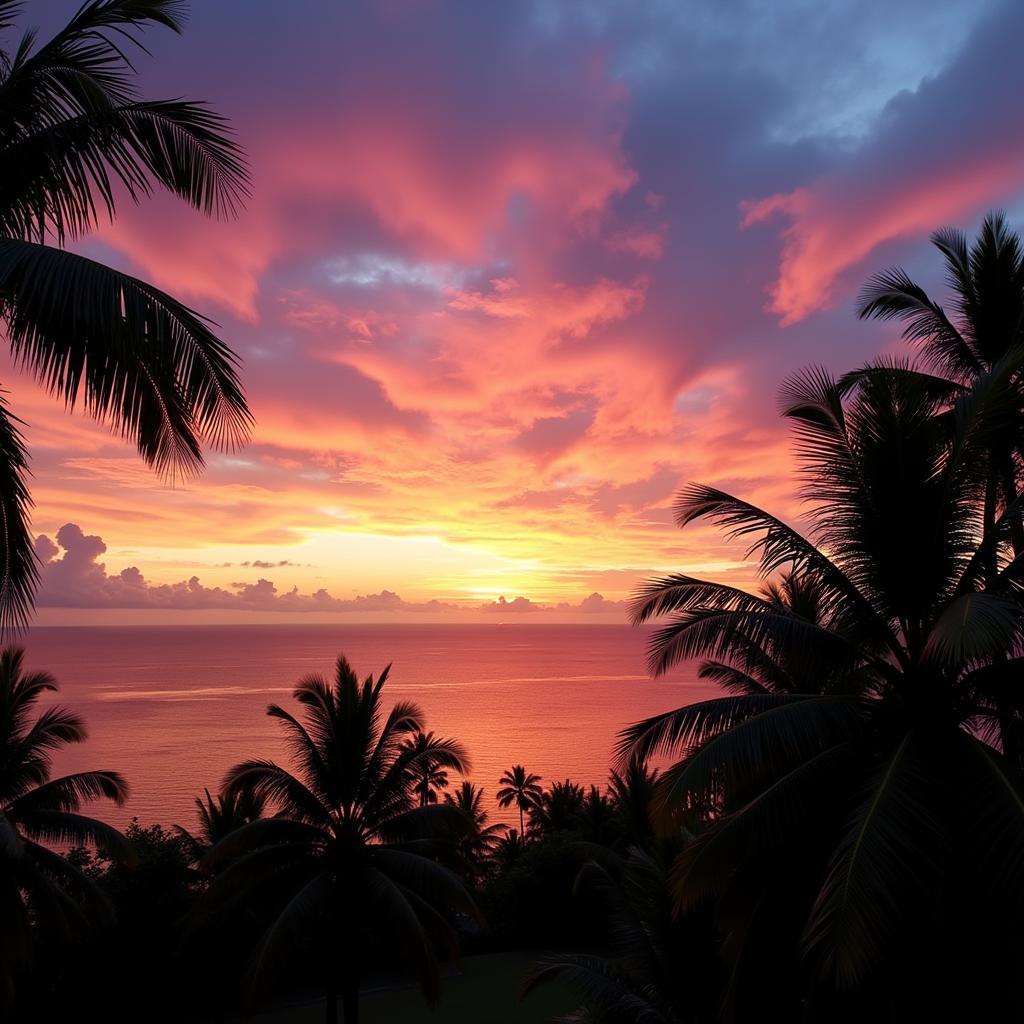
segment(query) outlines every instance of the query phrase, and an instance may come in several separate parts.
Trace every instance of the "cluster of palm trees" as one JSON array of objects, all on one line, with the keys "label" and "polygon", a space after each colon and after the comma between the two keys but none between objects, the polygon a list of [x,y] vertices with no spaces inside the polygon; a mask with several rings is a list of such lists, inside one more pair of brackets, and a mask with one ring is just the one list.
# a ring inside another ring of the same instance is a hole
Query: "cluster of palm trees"
[{"label": "cluster of palm trees", "polygon": [[[296,957],[321,973],[330,1014],[357,1018],[359,967],[371,951],[387,947],[413,970],[429,998],[437,994],[437,955],[476,912],[467,881],[493,859],[513,859],[537,836],[566,831],[619,849],[589,875],[610,906],[621,949],[612,960],[561,958],[542,969],[576,979],[586,1000],[579,1019],[604,1021],[920,1019],[938,1011],[1013,1019],[1024,1011],[1011,968],[1024,950],[1024,686],[1024,249],[1001,215],[992,214],[973,243],[952,229],[934,235],[951,287],[948,311],[898,268],[873,277],[860,299],[860,316],[899,321],[915,356],[877,361],[840,377],[815,367],[783,384],[782,410],[793,425],[806,505],[799,526],[713,486],[689,485],[675,503],[680,526],[705,519],[748,544],[765,582],[757,593],[679,573],[652,581],[635,599],[635,622],[663,621],[651,638],[650,667],[657,674],[693,658],[725,695],[645,720],[627,729],[608,791],[540,779],[517,764],[499,782],[498,803],[519,810],[519,832],[488,824],[481,790],[469,783],[438,797],[469,764],[461,745],[428,732],[418,707],[380,702],[387,673],[360,681],[342,658],[332,680],[310,676],[294,690],[299,714],[271,706],[291,742],[292,768],[259,759],[236,766],[221,793],[199,800],[201,832],[184,838],[208,882],[202,910],[210,927],[244,908],[259,936],[250,969],[256,988]],[[65,249],[116,209],[117,195],[139,199],[161,186],[208,215],[232,214],[249,187],[245,161],[225,121],[200,103],[140,99],[128,53],[148,25],[182,28],[178,0],[87,0],[63,29],[41,45],[30,32],[0,54],[0,320],[16,361],[69,407],[80,405],[135,443],[146,462],[168,474],[200,469],[204,443],[229,447],[245,437],[251,422],[232,353],[202,317],[156,288]],[[125,800],[125,782],[112,771],[51,777],[52,752],[86,737],[82,721],[59,705],[34,713],[52,678],[25,671],[20,651],[0,653],[0,1000],[12,1000],[42,932],[70,941],[110,912],[101,887],[60,850],[84,842],[115,856],[130,856],[118,832],[80,812],[85,800]],[[27,620],[38,576],[29,527],[28,458],[17,419],[0,396],[0,630]],[[694,959],[690,922],[707,926],[723,985],[714,1000],[680,988],[684,957]],[[0,33],[11,31],[20,3],[0,0]],[[659,778],[646,765],[654,755],[672,762]]]},{"label": "cluster of palm trees", "polygon": [[[622,757],[661,755],[673,762],[656,786],[658,826],[688,837],[670,868],[674,910],[681,915],[711,912],[728,975],[722,1011],[734,1019],[917,1019],[939,1011],[1016,1019],[1022,1011],[1020,991],[1007,967],[1024,951],[1024,794],[1023,781],[1024,661],[1024,250],[1002,215],[991,214],[973,244],[956,230],[932,237],[945,263],[953,304],[948,312],[898,268],[873,277],[860,299],[860,316],[899,320],[916,358],[879,360],[839,379],[817,367],[789,379],[780,392],[804,476],[802,528],[717,488],[691,484],[679,494],[674,511],[680,526],[706,519],[747,544],[766,582],[759,593],[680,574],[654,580],[635,598],[634,621],[662,620],[650,643],[650,669],[660,674],[693,657],[726,694],[639,722],[623,733]],[[587,1020],[642,1019],[608,1013]]]},{"label": "cluster of palm trees", "polygon": [[[358,1020],[360,973],[368,961],[386,954],[415,976],[430,1004],[439,994],[438,959],[455,950],[458,929],[479,918],[472,893],[475,885],[519,859],[529,844],[560,831],[613,847],[638,841],[629,824],[644,819],[641,831],[651,831],[647,810],[657,776],[635,759],[623,773],[613,772],[607,794],[566,780],[542,789],[540,778],[517,765],[504,775],[498,801],[505,807],[516,801],[529,818],[526,834],[489,821],[482,788],[467,780],[439,799],[449,771],[466,773],[470,762],[461,745],[428,732],[418,706],[401,700],[386,710],[382,697],[389,669],[360,681],[345,658],[339,656],[332,680],[315,674],[300,680],[293,692],[297,713],[272,703],[266,712],[286,730],[291,766],[259,758],[232,767],[219,793],[196,798],[198,829],[177,828],[201,894],[185,932],[245,931],[256,936],[245,981],[250,997],[261,997],[296,970],[322,979],[327,1021],[337,1020],[339,996],[346,1023]],[[57,685],[49,674],[26,672],[20,648],[0,651],[0,950],[0,1007],[16,1002],[18,983],[31,975],[35,950],[44,942],[66,949],[96,928],[113,924],[110,901],[95,874],[83,869],[77,847],[98,849],[106,861],[131,861],[133,847],[116,829],[80,813],[82,802],[100,797],[123,803],[128,787],[115,772],[97,771],[51,778],[51,757],[60,747],[86,739],[82,720],[58,704],[38,710],[39,698]]]}]

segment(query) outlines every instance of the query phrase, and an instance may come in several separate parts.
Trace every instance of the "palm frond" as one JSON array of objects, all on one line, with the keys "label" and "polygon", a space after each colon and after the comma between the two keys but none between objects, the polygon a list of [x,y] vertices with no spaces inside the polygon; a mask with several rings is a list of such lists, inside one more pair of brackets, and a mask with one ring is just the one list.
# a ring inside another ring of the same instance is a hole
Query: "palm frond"
[{"label": "palm frond", "polygon": [[852,743],[838,743],[812,756],[780,777],[743,806],[711,823],[706,830],[685,848],[672,867],[673,890],[678,907],[683,912],[690,911],[720,895],[729,883],[739,864],[759,862],[762,858],[784,847],[786,842],[803,842],[804,830],[819,814],[818,799],[826,794],[833,799],[842,789],[843,776],[848,773],[855,755]]},{"label": "palm frond", "polygon": [[831,868],[809,920],[805,936],[806,947],[817,958],[824,974],[834,977],[840,988],[848,990],[863,984],[891,950],[911,914],[924,911],[922,906],[932,895],[946,841],[934,810],[933,767],[924,756],[914,731],[908,732],[878,774],[853,815],[833,858]]},{"label": "palm frond", "polygon": [[239,790],[249,790],[258,796],[275,805],[299,821],[325,828],[331,827],[331,818],[328,810],[300,779],[272,761],[261,759],[253,759],[236,765],[226,773],[222,788],[227,794]]},{"label": "palm frond", "polygon": [[696,746],[754,716],[775,708],[809,700],[808,695],[769,694],[722,697],[700,702],[652,716],[633,725],[622,731],[616,747],[616,756],[621,766],[625,766],[633,756],[645,761],[658,754],[672,754]]},{"label": "palm frond", "polygon": [[32,814],[40,810],[77,811],[83,803],[100,798],[110,799],[119,806],[123,805],[128,795],[128,787],[120,773],[109,771],[89,771],[76,773],[47,781],[14,800],[10,805],[10,812],[16,816]]},{"label": "palm frond", "polygon": [[70,252],[12,239],[0,239],[0,315],[6,322],[14,358],[71,409],[81,398],[88,413],[109,423],[120,434],[135,441],[145,460],[162,472],[197,470],[203,462],[201,443],[229,449],[246,439],[252,422],[237,375],[235,355],[212,332],[207,321],[171,297],[141,281]]},{"label": "palm frond", "polygon": [[21,830],[36,841],[73,845],[93,845],[118,857],[131,860],[132,850],[127,840],[117,829],[99,820],[69,811],[33,808],[20,819]]},{"label": "palm frond", "polygon": [[769,784],[837,743],[856,739],[864,730],[864,715],[860,702],[839,696],[809,696],[803,700],[783,703],[737,722],[698,744],[679,762],[664,772],[658,784],[657,802],[669,814],[677,806],[701,805],[721,792],[734,799],[734,794],[758,785]]},{"label": "palm frond", "polygon": [[284,970],[287,962],[296,956],[303,943],[308,941],[311,933],[315,934],[314,923],[322,924],[325,914],[325,906],[329,904],[332,894],[331,877],[325,872],[318,872],[291,897],[262,937],[253,954],[250,969],[250,991],[267,990],[273,978]]},{"label": "palm frond", "polygon": [[949,665],[966,664],[982,658],[998,658],[1014,648],[1024,630],[1024,610],[1017,602],[985,592],[963,594],[951,601],[935,621],[925,642],[924,655]]},{"label": "palm frond", "polygon": [[978,355],[938,304],[900,268],[892,268],[875,275],[870,279],[858,298],[858,316],[863,319],[870,318],[886,320],[898,319],[904,321],[903,338],[921,344],[924,357],[934,367],[949,371],[957,378],[967,377],[982,368]]},{"label": "palm frond", "polygon": [[0,638],[10,630],[23,627],[28,622],[39,577],[39,568],[30,527],[30,514],[32,503],[28,487],[28,457],[20,430],[21,422],[9,412],[5,399],[0,391]]},{"label": "palm frond", "polygon": [[178,101],[135,101],[98,108],[30,128],[0,145],[0,153],[11,168],[0,187],[0,224],[10,237],[43,239],[49,233],[59,245],[96,227],[100,208],[112,219],[115,215],[116,183],[121,185],[131,199],[138,201],[150,194],[155,181],[207,215],[234,216],[248,192],[248,176],[241,150],[231,137],[227,121],[201,104]]}]

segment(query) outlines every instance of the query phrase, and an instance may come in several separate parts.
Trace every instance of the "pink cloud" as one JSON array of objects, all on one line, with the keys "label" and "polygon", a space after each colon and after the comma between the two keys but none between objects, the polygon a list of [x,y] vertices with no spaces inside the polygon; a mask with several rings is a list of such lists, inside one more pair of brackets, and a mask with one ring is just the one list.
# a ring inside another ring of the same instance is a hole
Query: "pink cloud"
[{"label": "pink cloud", "polygon": [[847,271],[859,267],[881,244],[933,231],[938,225],[953,221],[1019,186],[1024,153],[1024,144],[1011,142],[985,154],[965,154],[961,164],[898,181],[859,179],[846,173],[792,191],[742,203],[742,226],[746,228],[780,217],[790,221],[781,234],[782,244],[778,275],[770,290],[769,310],[779,315],[782,325],[792,324],[835,303],[837,286]]}]

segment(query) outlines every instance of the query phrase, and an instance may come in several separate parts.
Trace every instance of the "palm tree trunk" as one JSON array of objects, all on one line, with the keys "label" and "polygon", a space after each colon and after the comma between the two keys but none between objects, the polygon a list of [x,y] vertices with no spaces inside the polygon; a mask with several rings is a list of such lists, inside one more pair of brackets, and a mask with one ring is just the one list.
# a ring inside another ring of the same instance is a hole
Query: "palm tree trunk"
[{"label": "palm tree trunk", "polygon": [[337,983],[332,972],[327,979],[325,990],[325,1020],[326,1024],[338,1024],[338,992]]},{"label": "palm tree trunk", "polygon": [[522,802],[519,802],[520,820],[520,837],[522,838],[524,830],[524,826],[523,807]]},{"label": "palm tree trunk", "polygon": [[359,1016],[359,981],[357,971],[352,970],[345,972],[342,981],[343,1024],[357,1024]]}]

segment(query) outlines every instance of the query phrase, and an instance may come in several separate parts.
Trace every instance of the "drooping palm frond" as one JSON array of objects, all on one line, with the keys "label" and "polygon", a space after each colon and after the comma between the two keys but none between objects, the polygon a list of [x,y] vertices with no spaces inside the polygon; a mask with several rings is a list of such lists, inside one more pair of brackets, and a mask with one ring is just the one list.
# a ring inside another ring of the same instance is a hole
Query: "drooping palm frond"
[{"label": "drooping palm frond", "polygon": [[227,120],[202,105],[180,101],[149,101],[133,100],[32,127],[19,137],[6,136],[0,152],[12,169],[0,186],[0,230],[10,237],[39,240],[51,235],[59,244],[82,235],[96,227],[101,211],[111,220],[116,214],[116,184],[120,184],[135,202],[151,194],[155,181],[191,205],[212,216],[234,215],[247,192],[247,174],[240,149],[230,136]]},{"label": "drooping palm frond", "polygon": [[710,699],[649,717],[623,730],[616,748],[617,759],[625,765],[633,756],[646,760],[658,755],[678,753],[696,747],[738,723],[773,709],[807,701],[810,695],[798,694],[765,694],[732,696]]},{"label": "drooping palm frond", "polygon": [[940,874],[946,839],[936,814],[931,762],[920,754],[919,739],[910,731],[880,770],[850,820],[845,834],[836,849],[832,864],[807,926],[806,941],[809,949],[817,954],[823,970],[836,978],[839,988],[850,989],[862,983],[885,955],[885,949],[899,933],[900,928],[931,894]]},{"label": "drooping palm frond", "polygon": [[0,391],[0,635],[13,628],[20,628],[28,621],[39,576],[39,570],[29,524],[29,518],[32,502],[27,485],[28,457],[20,430],[21,422],[8,411],[6,400]]},{"label": "drooping palm frond", "polygon": [[1019,602],[985,592],[963,593],[950,602],[936,619],[925,641],[923,653],[924,657],[933,657],[952,665],[964,665],[980,659],[1000,658],[1016,646],[1024,629],[1024,610]]},{"label": "drooping palm frond", "polygon": [[121,184],[132,199],[147,195],[157,182],[207,214],[233,214],[248,191],[248,175],[243,156],[225,120],[201,104],[179,101],[139,101],[134,90],[135,71],[124,43],[144,51],[139,30],[156,23],[180,32],[184,5],[176,3],[104,0],[83,6],[61,32],[37,48],[32,34],[26,35],[0,75],[0,149],[14,172],[4,180],[0,221],[10,236],[41,239],[50,230],[58,241],[83,233],[95,224],[97,199],[111,217],[114,213],[114,182]]},{"label": "drooping palm frond", "polygon": [[810,818],[819,813],[820,799],[834,798],[858,756],[856,744],[841,742],[827,747],[773,781],[744,805],[714,821],[684,849],[673,866],[673,890],[679,910],[690,911],[721,896],[732,881],[737,862],[757,863],[783,848],[790,836],[801,833],[810,823]]},{"label": "drooping palm frond", "polygon": [[123,805],[128,796],[128,786],[119,773],[108,771],[89,771],[76,773],[46,781],[10,802],[9,811],[16,819],[42,810],[67,811],[78,811],[84,803],[98,799],[109,799],[119,806]]},{"label": "drooping palm frond", "polygon": [[737,798],[754,787],[770,784],[796,767],[836,744],[856,739],[864,730],[864,712],[859,702],[848,697],[827,695],[786,702],[754,713],[705,739],[685,752],[684,757],[663,773],[656,800],[660,809],[712,804],[721,793],[735,805]]},{"label": "drooping palm frond", "polygon": [[0,239],[0,315],[6,322],[14,358],[71,409],[81,400],[86,410],[135,442],[146,461],[162,472],[194,472],[203,465],[201,442],[229,449],[245,440],[252,422],[237,375],[236,358],[198,314],[152,286],[73,253],[14,239]]},{"label": "drooping palm frond", "polygon": [[[249,193],[247,162],[225,119],[206,105],[179,99],[149,100],[138,96],[131,51],[145,52],[142,31],[153,25],[181,31],[186,5],[178,0],[85,0],[62,29],[41,44],[31,30],[10,51],[0,50],[0,158],[6,170],[0,181],[0,320],[16,361],[70,409],[79,404],[137,446],[147,463],[169,475],[194,473],[203,466],[202,445],[229,449],[247,440],[253,422],[237,376],[237,359],[204,318],[152,286],[63,249],[64,244],[94,228],[101,214],[114,218],[119,197],[140,200],[161,186],[207,215],[233,215]],[[31,555],[25,454],[15,421],[0,404],[0,633],[25,621],[38,578]],[[9,28],[22,7],[6,1],[0,8],[0,30]]]},{"label": "drooping palm frond", "polygon": [[948,318],[941,306],[931,300],[923,289],[914,283],[901,268],[892,268],[871,277],[857,299],[858,315],[863,319],[901,320],[905,322],[903,337],[910,341],[921,344],[924,357],[929,364],[948,373],[956,380],[965,378],[979,370],[982,363],[968,341]]}]

